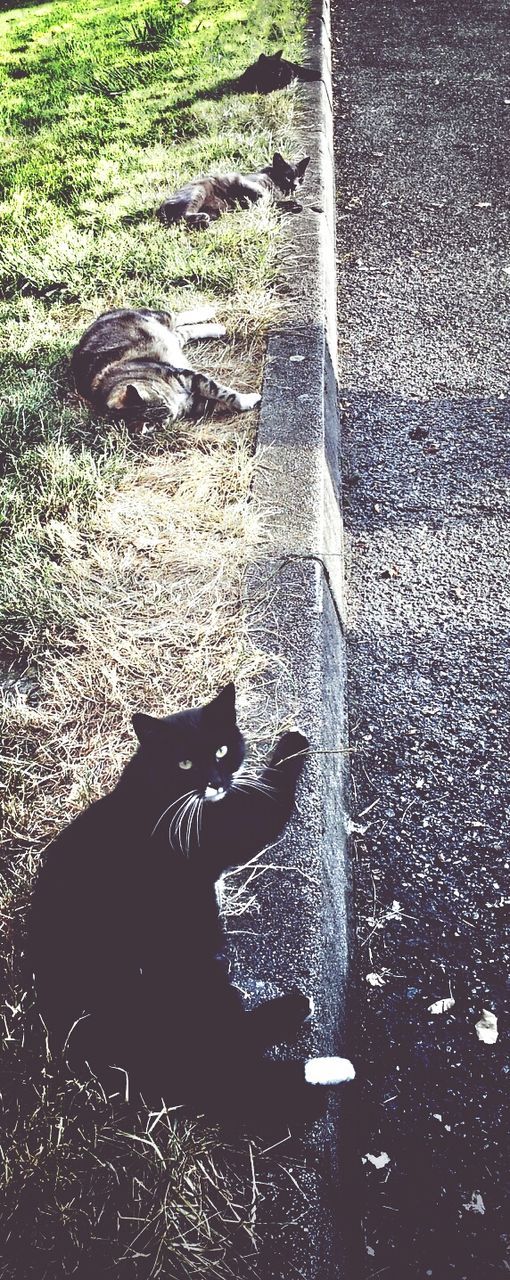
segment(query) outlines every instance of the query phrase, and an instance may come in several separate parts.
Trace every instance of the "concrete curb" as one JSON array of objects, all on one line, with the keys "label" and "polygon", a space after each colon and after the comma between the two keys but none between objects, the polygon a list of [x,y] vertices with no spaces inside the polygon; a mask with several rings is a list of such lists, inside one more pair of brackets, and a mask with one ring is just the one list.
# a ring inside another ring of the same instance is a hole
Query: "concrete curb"
[{"label": "concrete curb", "polygon": [[[248,571],[246,589],[250,638],[271,657],[271,676],[263,686],[258,711],[263,723],[298,720],[314,747],[298,795],[297,814],[271,858],[275,873],[260,878],[257,887],[259,910],[248,939],[236,941],[238,983],[248,972],[257,989],[285,990],[296,984],[314,997],[314,1023],[298,1047],[303,1055],[340,1053],[349,1056],[344,1013],[348,980],[350,871],[347,864],[344,807],[347,773],[342,579],[343,547],[338,488],[338,433],[336,359],[336,283],[332,109],[328,5],[326,0],[312,0],[307,38],[308,62],[320,71],[320,80],[300,86],[296,154],[312,155],[303,195],[305,210],[288,222],[283,280],[287,299],[285,324],[271,333],[268,344],[257,450],[259,463],[253,497],[265,514],[266,528],[261,555]],[[289,1201],[289,1177],[284,1173],[269,1206],[262,1204],[258,1221],[266,1240],[256,1273],[262,1279],[338,1280],[347,1276],[352,1226],[345,1188],[347,1169],[343,1109],[353,1105],[352,1085],[330,1097],[327,1116],[293,1147],[296,1176],[307,1198]]]}]

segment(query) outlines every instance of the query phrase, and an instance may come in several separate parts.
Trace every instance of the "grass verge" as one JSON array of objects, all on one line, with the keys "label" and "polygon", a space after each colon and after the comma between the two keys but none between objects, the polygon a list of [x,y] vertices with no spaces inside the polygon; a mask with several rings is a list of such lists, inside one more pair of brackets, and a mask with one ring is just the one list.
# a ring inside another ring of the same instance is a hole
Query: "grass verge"
[{"label": "grass verge", "polygon": [[281,242],[275,210],[267,204],[225,217],[204,236],[161,227],[153,215],[163,196],[193,173],[220,167],[251,168],[268,160],[274,149],[290,152],[294,91],[269,95],[207,97],[211,86],[236,75],[261,52],[284,46],[288,57],[299,57],[302,9],[292,0],[232,3],[108,0],[98,8],[91,0],[14,3],[0,15],[0,373],[0,679],[2,846],[0,897],[2,932],[1,1088],[3,1107],[0,1217],[3,1237],[0,1278],[54,1280],[58,1277],[243,1276],[254,1266],[259,1175],[268,1183],[267,1158],[253,1142],[227,1147],[218,1132],[182,1114],[117,1108],[90,1083],[67,1082],[48,1057],[42,1028],[32,1027],[19,969],[25,907],[42,847],[74,813],[112,785],[134,745],[128,719],[135,708],[159,713],[201,701],[232,676],[244,690],[260,664],[243,633],[239,591],[247,558],[257,536],[257,513],[249,501],[255,417],[214,417],[135,439],[93,415],[76,397],[68,372],[68,354],[88,323],[108,306],[146,305],[174,310],[213,300],[230,336],[225,343],[199,345],[195,364],[247,390],[259,383],[266,331],[278,312],[277,279]]}]

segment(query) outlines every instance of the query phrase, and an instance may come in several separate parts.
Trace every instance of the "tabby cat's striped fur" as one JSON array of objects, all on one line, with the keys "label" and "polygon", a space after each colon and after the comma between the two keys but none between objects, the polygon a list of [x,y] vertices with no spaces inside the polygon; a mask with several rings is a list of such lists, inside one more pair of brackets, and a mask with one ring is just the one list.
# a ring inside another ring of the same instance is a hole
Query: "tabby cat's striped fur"
[{"label": "tabby cat's striped fur", "polygon": [[243,393],[222,385],[206,375],[194,371],[181,350],[189,339],[212,338],[225,335],[224,326],[210,322],[212,310],[207,308],[174,316],[167,312],[141,308],[112,310],[101,315],[84,334],[72,356],[72,367],[78,392],[100,412],[133,417],[154,413],[172,419],[204,411],[206,401],[220,401],[239,412],[252,409],[261,401],[258,393]]}]

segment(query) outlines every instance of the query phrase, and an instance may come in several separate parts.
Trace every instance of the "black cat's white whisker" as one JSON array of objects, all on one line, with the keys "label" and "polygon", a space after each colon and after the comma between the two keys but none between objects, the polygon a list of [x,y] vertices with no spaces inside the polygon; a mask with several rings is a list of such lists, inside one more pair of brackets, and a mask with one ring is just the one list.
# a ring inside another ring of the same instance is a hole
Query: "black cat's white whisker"
[{"label": "black cat's white whisker", "polygon": [[275,790],[273,784],[268,782],[261,774],[245,774],[240,777],[239,780],[234,780],[233,784],[234,786],[251,785],[255,784],[270,790]]},{"label": "black cat's white whisker", "polygon": [[197,812],[196,824],[197,826],[197,848],[200,848],[202,828],[203,814],[204,802],[202,797],[200,797]]},{"label": "black cat's white whisker", "polygon": [[263,788],[252,786],[253,787],[245,786],[241,787],[233,787],[233,790],[239,792],[237,793],[245,796],[257,794],[262,795],[269,795],[269,792],[265,792]]},{"label": "black cat's white whisker", "polygon": [[[176,805],[185,797],[179,796],[166,807],[161,814],[158,819],[150,834],[150,839],[154,835],[157,829],[164,818],[171,810]],[[190,790],[189,792],[185,793],[185,796],[192,794]]]},{"label": "black cat's white whisker", "polygon": [[186,856],[189,854],[189,831],[190,817],[193,811],[194,803],[194,798],[192,798],[186,806],[181,828],[182,832],[181,847]]},{"label": "black cat's white whisker", "polygon": [[196,827],[197,849],[200,845],[203,808],[204,802],[202,797],[199,797],[196,812]]},{"label": "black cat's white whisker", "polygon": [[195,792],[189,791],[179,798],[181,802],[170,824],[168,833],[169,837],[169,841],[172,846],[182,851],[182,847],[180,841],[180,834],[182,822],[188,806]]},{"label": "black cat's white whisker", "polygon": [[185,821],[182,826],[185,827],[183,851],[189,857],[191,846],[191,835],[194,813],[198,801],[198,797],[195,793],[187,807]]},{"label": "black cat's white whisker", "polygon": [[174,838],[177,839],[177,829],[184,801],[179,804],[179,806],[170,822],[168,829],[168,837],[170,845],[175,847]]},{"label": "black cat's white whisker", "polygon": [[194,817],[196,832],[196,845],[198,849],[200,842],[200,820],[203,803],[202,797],[198,796],[195,810]]},{"label": "black cat's white whisker", "polygon": [[[239,769],[236,774],[233,775],[233,782],[244,781],[245,779],[256,780],[261,780],[264,776],[260,769],[252,768],[248,768]],[[266,768],[265,773],[269,773],[269,768]]]},{"label": "black cat's white whisker", "polygon": [[247,793],[250,791],[260,792],[261,794],[276,795],[276,788],[271,785],[264,782],[260,779],[243,778],[243,781],[234,783],[232,789],[236,791]]},{"label": "black cat's white whisker", "polygon": [[193,826],[194,821],[199,802],[200,796],[195,795],[192,803],[188,811],[186,831],[186,846],[185,851],[189,857],[191,849],[191,842]]},{"label": "black cat's white whisker", "polygon": [[255,782],[258,784],[271,789],[275,789],[272,783],[268,782],[267,775],[271,769],[267,767],[264,774],[254,769],[247,768],[238,771],[237,775],[233,775],[233,785],[241,784],[245,782],[250,783]]},{"label": "black cat's white whisker", "polygon": [[194,793],[192,793],[180,809],[178,822],[176,828],[176,835],[178,842],[178,846],[182,853],[186,853],[185,838],[183,840],[184,829],[184,825],[191,807],[193,806],[195,797]]},{"label": "black cat's white whisker", "polygon": [[184,835],[184,851],[187,857],[190,853],[191,832],[195,809],[196,807],[196,797],[187,809],[187,811]]}]

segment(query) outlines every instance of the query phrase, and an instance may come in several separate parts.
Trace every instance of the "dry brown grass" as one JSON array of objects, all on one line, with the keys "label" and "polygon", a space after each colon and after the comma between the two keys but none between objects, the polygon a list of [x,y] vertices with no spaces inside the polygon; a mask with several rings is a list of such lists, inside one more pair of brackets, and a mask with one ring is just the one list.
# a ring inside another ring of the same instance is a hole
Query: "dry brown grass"
[{"label": "dry brown grass", "polygon": [[27,1015],[21,1007],[7,1006],[2,1069],[2,1183],[0,1276],[6,1280],[58,1280],[65,1276],[77,1276],[84,1280],[103,1280],[114,1275],[125,1280],[154,1277],[183,1280],[189,1277],[246,1280],[257,1275],[258,1209],[277,1169],[274,1154],[254,1139],[226,1140],[224,1133],[181,1110],[163,1107],[157,1112],[110,1102],[95,1081],[65,1079],[31,1035],[31,1055],[18,1039]]},{"label": "dry brown grass", "polygon": [[[32,666],[17,685],[12,676],[3,694],[11,741],[24,741],[23,756],[33,761],[24,789],[9,788],[14,806],[9,826],[13,841],[23,813],[23,845],[37,850],[76,809],[113,784],[134,743],[129,717],[136,708],[160,714],[200,702],[230,678],[246,680],[261,663],[247,643],[239,619],[240,589],[247,558],[256,538],[256,513],[249,497],[253,464],[250,427],[238,419],[183,427],[183,436],[173,451],[132,466],[85,530],[52,520],[44,530],[57,564],[49,590],[60,606],[52,638],[50,608],[41,637],[27,636]],[[4,744],[4,768],[9,766],[9,738]]]}]

